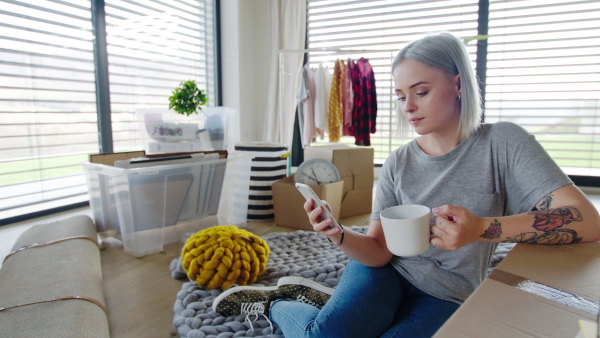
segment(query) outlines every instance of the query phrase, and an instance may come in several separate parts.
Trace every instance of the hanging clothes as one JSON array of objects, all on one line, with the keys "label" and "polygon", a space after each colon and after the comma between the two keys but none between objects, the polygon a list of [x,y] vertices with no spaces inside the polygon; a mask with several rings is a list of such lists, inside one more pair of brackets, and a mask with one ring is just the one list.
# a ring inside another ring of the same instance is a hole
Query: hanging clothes
[{"label": "hanging clothes", "polygon": [[328,129],[328,109],[331,78],[328,68],[323,66],[321,62],[316,70],[315,82],[316,86],[315,109],[314,113],[316,133],[321,139],[324,139],[324,134]]},{"label": "hanging clothes", "polygon": [[345,65],[343,61],[338,58],[335,63],[331,86],[329,105],[329,126],[328,130],[329,136],[329,142],[339,142],[340,140],[342,130],[343,118],[342,96],[343,80],[342,73],[345,77]]},{"label": "hanging clothes", "polygon": [[353,98],[352,79],[352,69],[354,66],[354,61],[349,57],[346,64],[346,69],[343,84],[342,95],[343,117],[343,121],[342,136],[353,136],[352,121]]},{"label": "hanging clothes", "polygon": [[315,127],[315,104],[316,92],[315,74],[306,63],[302,71],[301,81],[297,95],[298,105],[298,118],[302,147],[309,145],[312,141],[316,134]]},{"label": "hanging clothes", "polygon": [[298,124],[300,133],[300,137],[302,148],[304,144],[304,134],[303,136],[304,125],[303,102],[308,96],[308,84],[305,73],[303,68],[301,69],[299,80],[298,91],[296,96],[297,102],[297,114]]},{"label": "hanging clothes", "polygon": [[356,145],[366,146],[370,146],[370,134],[376,132],[377,102],[375,80],[374,73],[371,65],[368,60],[364,58],[360,58],[353,67],[352,72],[353,91],[354,95],[352,117],[352,126]]}]

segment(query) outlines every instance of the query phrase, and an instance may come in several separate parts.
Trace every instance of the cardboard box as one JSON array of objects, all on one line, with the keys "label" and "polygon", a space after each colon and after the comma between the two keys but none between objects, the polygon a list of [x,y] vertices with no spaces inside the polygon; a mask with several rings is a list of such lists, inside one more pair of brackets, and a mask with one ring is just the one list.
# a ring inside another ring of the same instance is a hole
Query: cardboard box
[{"label": "cardboard box", "polygon": [[90,154],[89,157],[89,162],[92,163],[114,166],[115,161],[121,160],[125,160],[135,158],[156,158],[174,156],[178,156],[195,154],[200,153],[209,154],[214,153],[218,153],[220,159],[227,158],[228,154],[227,150],[220,150],[216,151],[201,151],[187,152],[171,153],[151,154],[147,154],[143,151],[120,152],[116,153]]},{"label": "cardboard box", "polygon": [[366,147],[354,147],[347,145],[337,144],[331,145],[306,147],[304,151],[304,159],[307,160],[315,158],[321,158],[332,162],[338,169],[344,184],[340,216],[342,218],[370,213],[372,211],[374,174],[374,149]]},{"label": "cardboard box", "polygon": [[571,245],[540,245],[518,244],[454,314],[438,331],[434,337],[518,337],[522,336],[551,337],[576,337],[579,331],[578,320],[598,321],[600,293],[600,243],[582,243]]},{"label": "cardboard box", "polygon": [[145,151],[133,151],[129,152],[110,153],[98,154],[89,154],[89,162],[94,163],[107,165],[114,166],[114,162],[120,160],[124,160],[128,159],[146,157]]},{"label": "cardboard box", "polygon": [[[272,186],[275,221],[276,225],[297,228],[305,230],[313,230],[303,206],[306,200],[304,198],[294,185],[294,180],[293,175],[274,182]],[[334,218],[340,219],[340,208],[344,183],[342,181],[324,185],[310,185],[320,199],[326,201],[332,207],[332,214]]]}]

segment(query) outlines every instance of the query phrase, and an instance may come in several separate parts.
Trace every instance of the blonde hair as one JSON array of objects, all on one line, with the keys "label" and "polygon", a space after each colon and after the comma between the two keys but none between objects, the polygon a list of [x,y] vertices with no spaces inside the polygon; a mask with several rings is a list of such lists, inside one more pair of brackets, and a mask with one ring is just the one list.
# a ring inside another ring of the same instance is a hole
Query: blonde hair
[{"label": "blonde hair", "polygon": [[[452,34],[443,31],[443,33],[431,34],[410,43],[400,50],[392,63],[392,73],[397,65],[405,59],[409,58],[419,61],[436,68],[444,70],[453,74],[459,74],[461,87],[461,107],[458,134],[461,139],[465,139],[480,126],[482,115],[481,97],[479,88],[466,47],[459,38]],[[411,128],[409,122],[404,118],[398,106],[397,111],[397,124],[399,135],[404,138],[410,134]]]}]

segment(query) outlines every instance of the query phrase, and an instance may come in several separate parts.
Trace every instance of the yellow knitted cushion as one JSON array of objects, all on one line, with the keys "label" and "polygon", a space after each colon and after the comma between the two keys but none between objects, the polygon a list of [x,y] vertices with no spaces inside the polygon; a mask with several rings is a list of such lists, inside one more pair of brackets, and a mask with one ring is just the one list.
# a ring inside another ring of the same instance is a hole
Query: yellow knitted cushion
[{"label": "yellow knitted cushion", "polygon": [[221,288],[225,290],[232,284],[245,285],[254,283],[258,277],[263,273],[266,267],[270,250],[266,242],[248,231],[232,226],[214,226],[200,231],[190,237],[186,242],[182,251],[182,266],[190,280],[196,281],[199,286],[205,286],[209,289]]}]

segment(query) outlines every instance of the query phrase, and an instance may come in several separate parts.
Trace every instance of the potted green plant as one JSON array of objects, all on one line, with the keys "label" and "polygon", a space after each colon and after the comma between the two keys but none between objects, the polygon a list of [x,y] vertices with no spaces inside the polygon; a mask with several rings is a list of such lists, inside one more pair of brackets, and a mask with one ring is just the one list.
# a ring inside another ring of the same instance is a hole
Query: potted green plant
[{"label": "potted green plant", "polygon": [[199,89],[195,81],[193,80],[189,80],[184,82],[183,82],[176,88],[172,91],[172,95],[169,98],[169,108],[180,114],[189,116],[193,113],[199,114],[197,110],[202,110],[201,106],[206,104],[209,98],[205,95],[204,90]]}]

